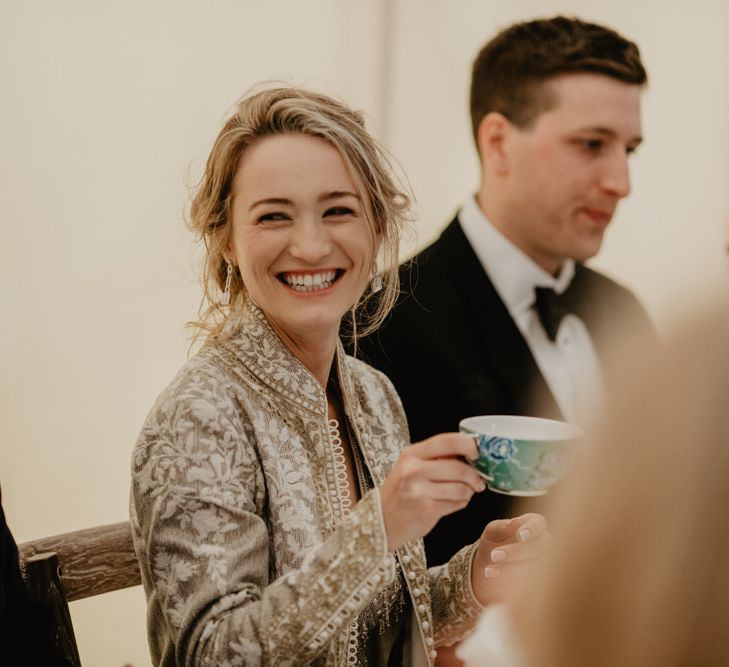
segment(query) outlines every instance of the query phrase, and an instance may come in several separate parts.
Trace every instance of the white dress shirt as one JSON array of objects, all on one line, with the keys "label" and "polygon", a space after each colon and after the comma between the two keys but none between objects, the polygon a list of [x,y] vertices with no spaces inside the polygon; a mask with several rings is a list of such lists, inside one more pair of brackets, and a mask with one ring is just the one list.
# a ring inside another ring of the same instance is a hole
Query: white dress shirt
[{"label": "white dress shirt", "polygon": [[566,315],[560,323],[555,342],[550,341],[539,319],[535,306],[535,287],[549,287],[560,295],[567,289],[575,273],[574,261],[567,260],[556,278],[545,271],[511,242],[484,216],[475,199],[471,198],[465,203],[458,216],[463,231],[493,285],[525,339],[544,378],[566,420],[582,425],[589,419],[603,393],[603,379],[593,342],[583,321],[573,314]]}]

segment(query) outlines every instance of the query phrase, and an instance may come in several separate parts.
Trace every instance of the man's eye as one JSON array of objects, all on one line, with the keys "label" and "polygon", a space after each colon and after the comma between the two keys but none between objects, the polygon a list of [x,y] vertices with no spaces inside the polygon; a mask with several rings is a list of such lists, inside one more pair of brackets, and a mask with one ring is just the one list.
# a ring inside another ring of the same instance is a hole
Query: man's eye
[{"label": "man's eye", "polygon": [[604,144],[603,140],[597,139],[585,139],[581,141],[582,146],[589,152],[599,152],[602,148]]}]

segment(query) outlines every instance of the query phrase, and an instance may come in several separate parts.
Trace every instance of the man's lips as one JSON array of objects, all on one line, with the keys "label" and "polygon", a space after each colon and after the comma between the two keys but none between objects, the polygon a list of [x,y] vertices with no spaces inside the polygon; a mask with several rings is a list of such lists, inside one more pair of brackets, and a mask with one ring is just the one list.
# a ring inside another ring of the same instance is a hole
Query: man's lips
[{"label": "man's lips", "polygon": [[611,220],[614,214],[614,210],[609,210],[609,211],[588,207],[581,209],[590,219],[599,224],[603,225],[607,225]]}]

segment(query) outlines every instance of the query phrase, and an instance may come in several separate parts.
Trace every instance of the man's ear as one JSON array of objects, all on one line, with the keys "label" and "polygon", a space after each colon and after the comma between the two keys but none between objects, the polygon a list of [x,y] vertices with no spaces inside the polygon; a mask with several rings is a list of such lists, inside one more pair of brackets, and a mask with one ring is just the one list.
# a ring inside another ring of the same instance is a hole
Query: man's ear
[{"label": "man's ear", "polygon": [[477,132],[477,143],[483,171],[489,171],[502,174],[508,172],[508,154],[506,150],[506,145],[509,134],[513,128],[511,122],[502,114],[498,112],[490,112],[482,119]]}]

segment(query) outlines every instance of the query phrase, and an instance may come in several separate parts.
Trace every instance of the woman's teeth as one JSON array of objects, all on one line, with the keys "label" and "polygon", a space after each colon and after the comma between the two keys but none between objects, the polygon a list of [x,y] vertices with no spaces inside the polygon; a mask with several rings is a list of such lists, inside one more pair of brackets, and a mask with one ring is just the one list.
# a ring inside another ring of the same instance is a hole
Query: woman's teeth
[{"label": "woman's teeth", "polygon": [[338,273],[334,270],[312,274],[308,273],[307,274],[285,273],[281,274],[282,279],[288,286],[297,291],[302,292],[308,292],[321,290],[330,287],[335,280]]}]

